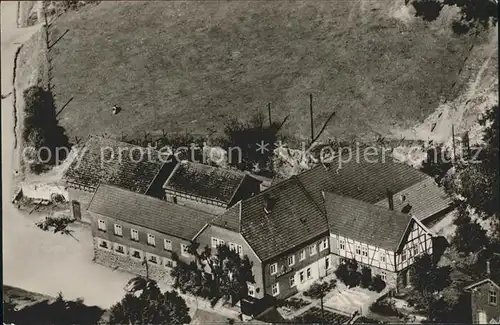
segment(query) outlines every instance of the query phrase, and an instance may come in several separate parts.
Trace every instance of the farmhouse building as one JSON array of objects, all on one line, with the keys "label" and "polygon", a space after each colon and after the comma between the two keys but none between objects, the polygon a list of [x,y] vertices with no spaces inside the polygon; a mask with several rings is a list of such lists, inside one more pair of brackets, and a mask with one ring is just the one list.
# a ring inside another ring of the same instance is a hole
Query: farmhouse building
[{"label": "farmhouse building", "polygon": [[161,200],[157,198],[109,185],[101,184],[97,189],[89,205],[88,209],[91,219],[95,261],[113,268],[117,268],[138,274],[146,275],[146,265],[142,262],[147,261],[148,275],[152,278],[168,282],[170,278],[170,270],[175,265],[173,254],[177,255],[180,260],[189,261],[193,258],[185,251],[189,243],[197,234],[214,216],[208,213]]},{"label": "farmhouse building", "polygon": [[198,234],[196,239],[203,245],[208,244],[213,247],[219,243],[241,245],[244,254],[248,255],[253,264],[255,284],[249,285],[249,295],[256,298],[262,298],[266,295],[278,298],[285,298],[308,286],[321,277],[326,275],[327,270],[331,269],[329,261],[329,234],[327,221],[320,209],[310,198],[296,177],[293,177],[249,199],[240,201],[225,213],[212,220],[206,228]]},{"label": "farmhouse building", "polygon": [[334,271],[344,258],[354,258],[360,265],[369,267],[374,275],[380,275],[390,287],[398,289],[409,284],[409,268],[418,254],[433,253],[432,234],[424,224],[451,210],[451,202],[430,177],[404,164],[392,160],[376,163],[350,162],[339,168],[334,168],[335,164],[320,165],[259,192],[261,182],[248,174],[194,163],[179,163],[172,167],[156,167],[156,176],[149,176],[150,187],[159,187],[158,198],[153,197],[145,182],[140,191],[128,184],[112,183],[98,185],[88,208],[91,218],[97,262],[115,267],[126,268],[135,273],[144,274],[145,268],[141,263],[145,257],[157,277],[168,279],[174,253],[186,261],[192,258],[184,251],[191,239],[200,242],[200,247],[225,245],[252,260],[255,283],[249,285],[249,295],[257,299],[273,297],[285,298],[308,287],[316,280]]},{"label": "farmhouse building", "polygon": [[66,171],[63,177],[66,183],[72,214],[76,219],[91,222],[87,211],[88,205],[100,183],[114,185],[137,193],[155,195],[158,191],[156,183],[163,183],[176,164],[163,162],[168,158],[160,159],[160,153],[154,149],[150,150],[127,143],[91,135],[87,141]]},{"label": "farmhouse building", "polygon": [[331,244],[332,263],[336,268],[343,259],[355,259],[360,265],[369,267],[373,275],[379,275],[390,286],[396,288],[406,287],[409,283],[409,268],[416,256],[425,253],[432,254],[432,233],[415,217],[358,200],[326,192],[324,196],[326,212],[331,236],[330,240]]},{"label": "farmhouse building", "polygon": [[165,193],[165,199],[169,202],[187,206],[217,214],[222,214],[230,207],[240,200],[248,198],[260,192],[260,188],[261,182],[250,175],[234,170],[219,168],[198,163],[186,162],[177,164],[167,179],[163,186]]},{"label": "farmhouse building", "polygon": [[472,324],[500,324],[500,263],[500,254],[493,254],[493,258],[486,261],[486,277],[482,280],[472,284],[464,289],[470,293]]}]

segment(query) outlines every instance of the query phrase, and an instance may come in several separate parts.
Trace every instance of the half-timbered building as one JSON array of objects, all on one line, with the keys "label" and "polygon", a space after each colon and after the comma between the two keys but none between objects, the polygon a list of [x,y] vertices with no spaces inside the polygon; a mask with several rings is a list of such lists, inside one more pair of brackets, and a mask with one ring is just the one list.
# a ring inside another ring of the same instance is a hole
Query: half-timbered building
[{"label": "half-timbered building", "polygon": [[432,254],[432,240],[433,234],[418,219],[413,216],[358,200],[326,192],[324,198],[331,238],[332,263],[337,267],[344,259],[355,259],[360,265],[369,267],[374,275],[380,275],[388,285],[399,289],[409,284],[409,269],[417,256],[423,253]]}]

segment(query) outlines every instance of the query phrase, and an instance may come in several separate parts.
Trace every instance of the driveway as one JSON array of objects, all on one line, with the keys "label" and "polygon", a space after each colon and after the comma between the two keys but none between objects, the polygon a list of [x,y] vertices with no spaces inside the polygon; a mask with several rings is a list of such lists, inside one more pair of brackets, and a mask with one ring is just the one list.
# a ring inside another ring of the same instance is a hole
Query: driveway
[{"label": "driveway", "polygon": [[89,229],[80,225],[73,226],[74,235],[79,241],[67,236],[41,231],[33,223],[44,215],[27,215],[17,210],[11,203],[14,170],[18,164],[15,158],[19,156],[14,149],[14,120],[13,95],[3,96],[12,92],[13,84],[14,55],[19,45],[26,41],[40,27],[17,28],[17,2],[1,2],[1,63],[2,83],[1,87],[2,99],[1,111],[2,131],[2,194],[3,266],[4,284],[53,296],[61,290],[66,298],[71,299],[82,297],[88,305],[96,305],[106,309],[124,296],[123,287],[132,275],[115,271],[93,263],[92,239]]}]

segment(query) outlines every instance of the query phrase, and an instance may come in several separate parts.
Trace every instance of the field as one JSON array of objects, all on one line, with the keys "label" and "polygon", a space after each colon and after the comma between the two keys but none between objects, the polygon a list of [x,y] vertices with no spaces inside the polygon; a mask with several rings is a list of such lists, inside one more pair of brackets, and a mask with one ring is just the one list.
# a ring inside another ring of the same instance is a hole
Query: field
[{"label": "field", "polygon": [[[145,131],[152,134],[188,132],[199,135],[220,134],[228,118],[247,119],[259,109],[267,113],[266,104],[272,102],[274,121],[291,114],[283,133],[300,139],[309,137],[309,92],[314,95],[315,118],[317,131],[332,110],[337,112],[323,136],[343,139],[375,137],[375,132],[386,134],[394,127],[407,128],[421,122],[437,108],[440,100],[446,96],[454,96],[465,87],[465,79],[458,74],[473,42],[481,42],[481,38],[453,35],[449,14],[427,23],[415,16],[402,0],[356,1],[268,1],[106,2],[62,15],[50,28],[52,42],[56,42],[50,51],[53,89],[60,114],[59,121],[71,138],[104,133],[130,139],[144,136]],[[111,109],[114,104],[123,108],[119,114],[112,116]]]}]

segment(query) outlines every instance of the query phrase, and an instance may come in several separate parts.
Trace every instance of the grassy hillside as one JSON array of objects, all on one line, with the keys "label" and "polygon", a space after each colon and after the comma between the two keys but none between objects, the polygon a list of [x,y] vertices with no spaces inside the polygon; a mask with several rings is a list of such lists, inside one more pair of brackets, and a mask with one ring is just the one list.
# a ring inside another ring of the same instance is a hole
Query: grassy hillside
[{"label": "grassy hillside", "polygon": [[[403,0],[355,1],[306,1],[154,2],[107,2],[62,16],[51,28],[51,38],[55,40],[69,29],[50,51],[54,67],[52,72],[57,103],[60,107],[73,97],[73,101],[59,114],[60,123],[72,137],[106,133],[117,135],[140,136],[146,132],[192,132],[205,135],[208,130],[222,131],[224,122],[231,117],[246,118],[271,101],[275,120],[291,114],[285,131],[298,137],[309,137],[308,94],[313,92],[316,110],[317,130],[332,110],[338,112],[324,135],[332,137],[372,137],[375,131],[386,134],[392,126],[407,127],[423,120],[436,108],[442,96],[449,95],[455,82],[454,92],[461,89],[458,73],[473,41],[469,36],[454,36],[446,21],[438,20],[430,23],[403,13]],[[124,109],[116,117],[111,114],[113,103]]]}]

